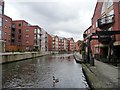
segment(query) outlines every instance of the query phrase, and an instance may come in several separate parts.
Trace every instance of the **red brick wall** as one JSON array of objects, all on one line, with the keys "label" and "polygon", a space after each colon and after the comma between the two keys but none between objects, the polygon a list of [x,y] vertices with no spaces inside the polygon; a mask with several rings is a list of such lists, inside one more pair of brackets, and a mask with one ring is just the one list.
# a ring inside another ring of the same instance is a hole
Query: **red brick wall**
[{"label": "red brick wall", "polygon": [[74,42],[73,38],[71,38],[70,41],[69,45],[69,49],[70,51],[74,51],[74,44],[73,46]]},{"label": "red brick wall", "polygon": [[[20,33],[19,35],[21,35],[21,38],[22,37],[23,37],[22,34],[23,36],[23,32],[25,27],[22,26],[27,26],[28,23],[23,20],[17,20],[12,22],[15,24],[15,45],[18,45],[18,37],[19,30],[20,28],[21,30],[21,34]],[[22,41],[23,39],[24,41],[24,38],[22,38],[21,39],[21,43]],[[18,25],[21,24],[21,26]]]},{"label": "red brick wall", "polygon": [[3,37],[6,42],[6,46],[11,45],[11,37],[12,23],[12,19],[9,17],[5,15],[4,14],[3,20],[4,26],[3,24],[3,29],[4,35],[3,33],[4,36]]},{"label": "red brick wall", "polygon": [[52,42],[52,37],[49,33],[48,35],[48,51],[52,51],[52,44],[53,40]]},{"label": "red brick wall", "polygon": [[19,49],[20,48],[16,45],[7,45],[6,47],[6,51],[18,51]]},{"label": "red brick wall", "polygon": [[[97,22],[96,24],[97,20],[101,17],[101,14],[102,2],[97,2],[94,13],[92,18],[92,22],[91,33],[97,31],[95,30],[100,31],[100,29],[96,26]],[[96,40],[92,40],[91,43],[91,48],[93,53],[95,53],[95,45],[99,44],[98,43],[98,41]]]},{"label": "red brick wall", "polygon": [[[119,11],[120,7],[119,9],[119,3],[118,2],[114,2],[114,8],[115,18],[115,22],[113,26],[113,30],[120,30],[120,9]],[[120,34],[118,35],[116,35],[116,40],[119,41],[120,41]]]}]

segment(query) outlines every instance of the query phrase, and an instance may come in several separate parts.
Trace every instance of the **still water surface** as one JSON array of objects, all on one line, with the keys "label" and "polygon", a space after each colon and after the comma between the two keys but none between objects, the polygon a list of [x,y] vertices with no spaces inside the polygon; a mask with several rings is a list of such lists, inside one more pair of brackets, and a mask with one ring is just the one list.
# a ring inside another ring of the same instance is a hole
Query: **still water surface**
[{"label": "still water surface", "polygon": [[[12,63],[10,63],[2,65],[2,84],[3,88],[87,88],[89,87],[87,83],[83,73],[82,70],[81,64],[77,64],[74,59],[73,54],[59,54],[57,55],[53,55],[45,56],[37,58],[31,59],[26,60]],[[54,76],[60,81],[54,84],[53,81],[53,76]]]}]

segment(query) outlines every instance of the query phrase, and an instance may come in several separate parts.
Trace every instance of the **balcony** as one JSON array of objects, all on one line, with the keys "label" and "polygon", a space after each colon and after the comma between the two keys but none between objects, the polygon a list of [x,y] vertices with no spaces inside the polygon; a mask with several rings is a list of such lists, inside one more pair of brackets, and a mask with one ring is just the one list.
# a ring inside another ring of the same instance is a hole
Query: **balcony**
[{"label": "balcony", "polygon": [[39,45],[38,44],[34,44],[34,47],[38,47]]},{"label": "balcony", "polygon": [[16,28],[14,23],[13,25],[12,23],[12,28],[15,29]]},{"label": "balcony", "polygon": [[111,39],[112,38],[108,35],[102,35],[98,37],[100,38],[97,40],[103,44],[107,44],[110,43]]},{"label": "balcony", "polygon": [[97,24],[98,22],[98,26],[99,28],[104,30],[110,28],[114,23],[115,22],[114,15],[109,15],[111,16],[108,16],[98,19]]},{"label": "balcony", "polygon": [[11,39],[14,40],[16,38],[12,36]]}]

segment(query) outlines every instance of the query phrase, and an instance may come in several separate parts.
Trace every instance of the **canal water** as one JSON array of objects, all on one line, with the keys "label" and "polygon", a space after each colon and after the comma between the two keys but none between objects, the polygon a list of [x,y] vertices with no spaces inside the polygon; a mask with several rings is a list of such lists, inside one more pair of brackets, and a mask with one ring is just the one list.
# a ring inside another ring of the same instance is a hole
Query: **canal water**
[{"label": "canal water", "polygon": [[[88,89],[89,87],[86,81],[84,74],[83,75],[81,64],[76,63],[74,59],[73,54],[59,54],[57,55],[50,55],[37,58],[25,60],[22,61],[5,64],[2,65],[2,87],[5,88],[83,88]],[[53,76],[56,78],[54,79],[59,81],[55,83],[54,84]]]}]

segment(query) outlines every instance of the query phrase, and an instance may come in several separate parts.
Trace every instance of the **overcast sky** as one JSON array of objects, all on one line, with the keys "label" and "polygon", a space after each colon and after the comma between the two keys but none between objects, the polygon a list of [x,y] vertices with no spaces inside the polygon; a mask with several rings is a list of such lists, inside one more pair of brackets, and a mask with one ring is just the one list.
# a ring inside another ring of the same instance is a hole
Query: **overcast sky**
[{"label": "overcast sky", "polygon": [[41,27],[50,34],[59,35],[57,36],[64,37],[73,37],[75,40],[76,41],[80,39],[82,40],[84,38],[82,38],[83,36],[82,35],[85,29],[86,30],[91,24],[91,18],[92,18],[95,7],[97,0],[5,0],[5,13],[6,15],[11,17],[14,20],[21,20],[19,19],[25,20],[31,24],[34,25],[38,25]]}]

